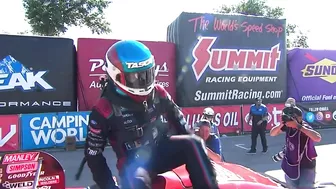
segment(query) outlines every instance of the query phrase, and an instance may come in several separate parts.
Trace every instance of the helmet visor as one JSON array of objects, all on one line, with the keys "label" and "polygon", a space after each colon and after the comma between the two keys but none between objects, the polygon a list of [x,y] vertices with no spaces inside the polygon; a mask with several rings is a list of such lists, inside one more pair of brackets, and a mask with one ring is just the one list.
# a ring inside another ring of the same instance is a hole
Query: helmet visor
[{"label": "helmet visor", "polygon": [[149,69],[144,71],[139,72],[125,73],[124,73],[126,84],[127,87],[137,89],[145,89],[154,83],[155,79],[155,67],[153,67]]}]

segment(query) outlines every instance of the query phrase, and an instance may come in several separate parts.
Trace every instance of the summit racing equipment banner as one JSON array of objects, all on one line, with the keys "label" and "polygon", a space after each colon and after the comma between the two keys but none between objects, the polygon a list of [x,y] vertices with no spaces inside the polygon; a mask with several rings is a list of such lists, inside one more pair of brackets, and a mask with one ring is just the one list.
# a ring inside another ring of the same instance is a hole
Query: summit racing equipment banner
[{"label": "summit racing equipment banner", "polygon": [[65,138],[68,136],[76,136],[76,146],[84,145],[85,140],[87,132],[87,128],[89,119],[90,112],[67,112],[65,113],[61,113],[31,114],[23,114],[21,117],[21,150],[28,150],[45,148],[58,147],[65,147]]},{"label": "summit racing equipment banner", "polygon": [[[265,104],[268,110],[268,117],[267,130],[269,130],[273,127],[278,125],[281,124],[281,119],[282,111],[284,108],[284,104]],[[246,132],[250,132],[252,129],[252,122],[251,120],[248,124],[248,118],[250,110],[251,105],[243,105],[242,111],[243,121],[244,119],[243,127],[243,131]]]},{"label": "summit racing equipment banner", "polygon": [[1,123],[0,124],[0,152],[5,152],[16,151],[20,149],[19,138],[19,115],[4,115],[0,116]]},{"label": "summit racing equipment banner", "polygon": [[45,152],[33,151],[34,152],[11,153],[4,154],[0,155],[0,183],[1,188],[10,189],[33,189],[35,176],[39,176],[38,182],[37,189],[58,189],[65,188],[65,177],[63,169],[58,161],[54,157],[49,154]]},{"label": "summit racing equipment banner", "polygon": [[[216,106],[212,107],[215,112],[214,123],[218,128],[220,134],[224,134],[231,133],[241,132],[241,107],[239,106]],[[192,128],[193,128],[195,124],[196,123],[201,119],[202,115],[202,113],[205,107],[196,107],[194,108],[182,108],[182,112],[184,113],[186,120],[191,129]]]},{"label": "summit racing equipment banner", "polygon": [[315,128],[336,127],[336,102],[317,102],[315,103],[312,102],[308,103],[297,103],[297,105],[303,112],[303,119],[308,122],[311,126]]},{"label": "summit racing equipment banner", "polygon": [[73,40],[62,38],[56,38],[38,37],[22,36],[0,35],[0,44],[7,44],[0,46],[0,114],[42,113],[49,112],[76,111],[77,106],[76,102],[76,79],[74,73],[76,73],[75,68],[75,54]]},{"label": "summit racing equipment banner", "polygon": [[[77,53],[78,63],[78,72],[78,95],[79,111],[90,111],[92,107],[97,100],[100,94],[100,90],[99,77],[106,74],[105,60],[105,56],[106,52],[110,46],[119,41],[118,40],[108,39],[98,39],[80,38],[77,45],[78,49]],[[157,78],[157,83],[162,85],[171,95],[174,100],[175,98],[175,45],[171,43],[165,42],[156,42],[142,41],[151,51],[155,58],[156,68],[158,72]]]},{"label": "summit racing equipment banner", "polygon": [[223,15],[211,14],[189,13],[183,12],[168,28],[167,41],[176,43],[177,53],[177,89],[177,103],[183,107],[191,107],[217,105],[229,105],[248,104],[254,102],[255,97],[262,97],[266,103],[277,103],[285,101],[287,86],[286,59],[285,20],[271,19],[259,17],[236,15]]},{"label": "summit racing equipment banner", "polygon": [[335,91],[336,87],[336,50],[322,50],[300,49],[294,49],[288,52],[288,64],[289,68],[288,77],[288,96],[295,98],[298,101],[304,102],[331,101],[336,101],[336,95]]}]

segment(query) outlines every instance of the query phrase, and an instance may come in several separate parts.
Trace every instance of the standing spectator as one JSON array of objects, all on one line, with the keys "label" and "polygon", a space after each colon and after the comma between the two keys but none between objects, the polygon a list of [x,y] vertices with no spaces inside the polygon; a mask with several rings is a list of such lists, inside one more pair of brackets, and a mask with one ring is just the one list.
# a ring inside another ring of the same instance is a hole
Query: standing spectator
[{"label": "standing spectator", "polygon": [[302,120],[302,112],[299,108],[295,106],[295,101],[293,98],[289,98],[286,103],[286,107],[283,111],[282,116],[282,124],[276,126],[271,129],[270,134],[271,136],[275,136],[279,135],[282,131],[286,133],[286,142],[284,152],[284,156],[281,167],[285,173],[286,183],[289,189],[313,189],[316,175],[316,160],[317,154],[315,148],[314,142],[321,142],[321,135],[317,132],[312,129],[312,127]]},{"label": "standing spectator", "polygon": [[256,98],[255,100],[255,104],[251,105],[248,119],[248,123],[252,120],[252,124],[251,143],[251,148],[248,152],[248,154],[255,154],[256,152],[257,139],[258,135],[260,135],[261,141],[263,148],[262,153],[266,153],[268,149],[266,137],[265,135],[268,117],[268,112],[267,107],[263,104],[262,103],[262,99],[260,98]]}]

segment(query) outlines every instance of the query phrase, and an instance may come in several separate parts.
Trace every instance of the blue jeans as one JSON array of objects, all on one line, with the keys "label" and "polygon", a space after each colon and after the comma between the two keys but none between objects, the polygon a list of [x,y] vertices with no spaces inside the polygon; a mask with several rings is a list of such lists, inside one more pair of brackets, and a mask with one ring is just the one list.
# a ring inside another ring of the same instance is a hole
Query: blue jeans
[{"label": "blue jeans", "polygon": [[315,168],[311,169],[304,169],[304,168],[300,170],[300,175],[299,179],[295,180],[290,179],[286,174],[285,177],[285,178],[288,189],[314,189],[315,178],[316,176],[316,172]]}]

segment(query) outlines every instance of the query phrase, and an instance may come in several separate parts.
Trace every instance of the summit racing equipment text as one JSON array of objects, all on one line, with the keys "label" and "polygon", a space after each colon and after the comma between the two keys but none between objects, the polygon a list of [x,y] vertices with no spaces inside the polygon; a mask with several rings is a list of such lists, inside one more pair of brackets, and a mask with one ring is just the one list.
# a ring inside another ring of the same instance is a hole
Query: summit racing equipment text
[{"label": "summit racing equipment text", "polygon": [[257,83],[262,82],[267,83],[276,82],[278,77],[274,76],[216,76],[212,77],[206,77],[205,79],[205,83],[228,83],[232,82],[247,83]]},{"label": "summit racing equipment text", "polygon": [[198,81],[209,66],[211,70],[216,71],[230,70],[235,71],[235,70],[248,71],[276,71],[277,65],[281,55],[281,50],[279,52],[280,44],[276,44],[269,50],[262,50],[240,49],[241,50],[233,49],[211,49],[212,45],[216,42],[217,37],[200,37],[198,42],[193,49],[192,54],[195,60],[192,65],[193,73]]},{"label": "summit racing equipment text", "polygon": [[203,92],[200,90],[196,90],[194,100],[197,101],[208,101],[229,100],[237,100],[250,99],[254,99],[258,97],[265,99],[271,98],[276,99],[281,98],[283,92],[282,90],[276,91],[265,91],[263,95],[263,91],[254,91],[251,89],[247,91],[242,91],[235,89],[230,89],[232,90],[228,90],[217,92]]}]

